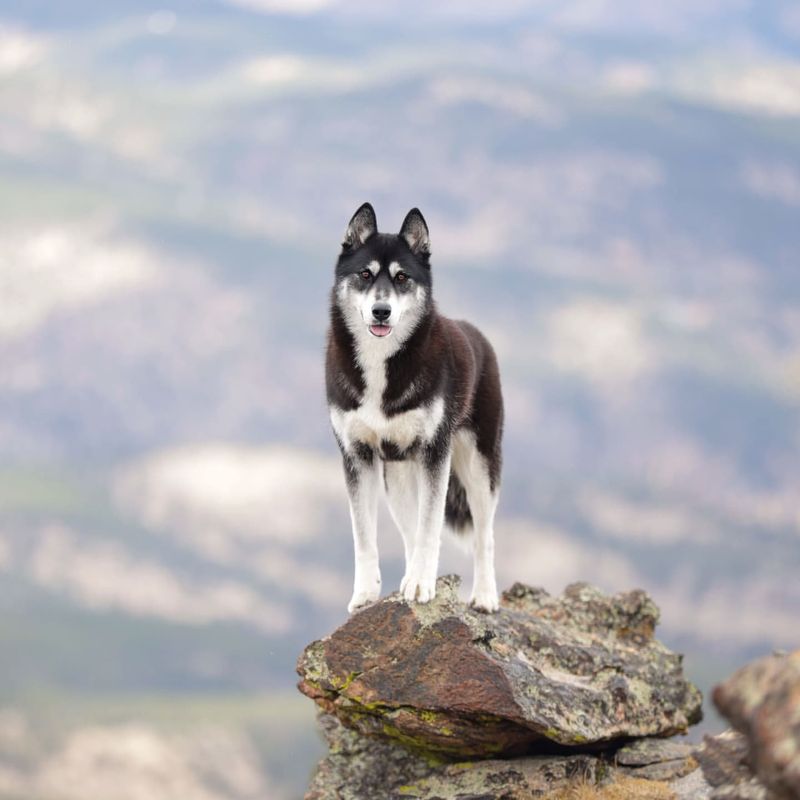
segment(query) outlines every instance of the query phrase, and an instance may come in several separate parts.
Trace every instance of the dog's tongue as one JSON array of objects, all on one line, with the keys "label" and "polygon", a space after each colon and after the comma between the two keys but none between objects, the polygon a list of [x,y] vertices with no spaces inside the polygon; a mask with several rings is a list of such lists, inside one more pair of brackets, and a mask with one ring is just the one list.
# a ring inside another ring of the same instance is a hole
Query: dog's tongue
[{"label": "dog's tongue", "polygon": [[372,324],[374,325],[370,325],[370,331],[375,335],[379,337],[385,336],[391,331],[391,327],[386,325]]}]

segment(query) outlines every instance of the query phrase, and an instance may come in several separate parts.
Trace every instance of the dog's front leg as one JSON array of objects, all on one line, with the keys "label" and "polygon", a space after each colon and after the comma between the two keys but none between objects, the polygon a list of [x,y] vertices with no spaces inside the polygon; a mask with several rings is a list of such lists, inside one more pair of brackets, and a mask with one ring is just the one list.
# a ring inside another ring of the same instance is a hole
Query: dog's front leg
[{"label": "dog's front leg", "polygon": [[401,592],[407,601],[427,602],[435,598],[435,592],[442,530],[444,522],[445,504],[450,473],[451,451],[449,436],[445,442],[440,439],[424,449],[418,463],[420,472],[418,477],[419,499],[419,513],[417,531],[411,561],[406,568],[406,573],[401,583]]},{"label": "dog's front leg", "polygon": [[349,613],[376,601],[380,598],[381,580],[377,542],[377,509],[379,490],[379,463],[372,450],[364,448],[357,453],[343,453],[349,498],[354,544],[355,566],[353,595],[348,605]]}]

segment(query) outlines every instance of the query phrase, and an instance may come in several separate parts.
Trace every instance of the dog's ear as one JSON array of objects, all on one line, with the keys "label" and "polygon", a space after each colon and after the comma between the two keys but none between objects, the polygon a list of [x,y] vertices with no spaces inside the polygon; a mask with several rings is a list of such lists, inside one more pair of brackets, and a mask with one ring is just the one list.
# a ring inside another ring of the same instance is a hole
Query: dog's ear
[{"label": "dog's ear", "polygon": [[419,209],[414,208],[409,211],[404,220],[399,234],[404,238],[413,253],[425,259],[430,255],[430,244],[428,227]]},{"label": "dog's ear", "polygon": [[371,236],[377,231],[377,224],[374,210],[370,203],[366,202],[357,210],[351,219],[347,227],[342,245],[345,250],[358,248]]}]

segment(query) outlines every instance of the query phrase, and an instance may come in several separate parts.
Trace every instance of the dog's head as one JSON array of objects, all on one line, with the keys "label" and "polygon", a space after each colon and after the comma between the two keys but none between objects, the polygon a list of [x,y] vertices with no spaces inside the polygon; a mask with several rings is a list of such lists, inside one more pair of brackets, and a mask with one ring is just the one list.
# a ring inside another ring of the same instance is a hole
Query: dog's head
[{"label": "dog's head", "polygon": [[337,261],[334,301],[339,307],[347,325],[357,340],[390,340],[395,345],[410,335],[431,305],[430,247],[428,229],[422,214],[415,208],[407,214],[398,234],[378,233],[375,213],[370,203],[365,203],[355,213],[347,226],[341,252]]}]

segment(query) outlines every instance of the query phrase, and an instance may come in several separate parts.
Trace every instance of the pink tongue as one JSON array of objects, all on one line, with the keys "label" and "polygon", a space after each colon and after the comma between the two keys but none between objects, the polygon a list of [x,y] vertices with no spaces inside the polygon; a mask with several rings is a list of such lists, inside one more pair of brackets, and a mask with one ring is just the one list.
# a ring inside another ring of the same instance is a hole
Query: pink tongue
[{"label": "pink tongue", "polygon": [[370,331],[375,335],[381,337],[386,336],[391,330],[390,326],[374,324],[370,326]]}]

